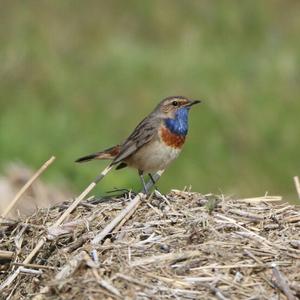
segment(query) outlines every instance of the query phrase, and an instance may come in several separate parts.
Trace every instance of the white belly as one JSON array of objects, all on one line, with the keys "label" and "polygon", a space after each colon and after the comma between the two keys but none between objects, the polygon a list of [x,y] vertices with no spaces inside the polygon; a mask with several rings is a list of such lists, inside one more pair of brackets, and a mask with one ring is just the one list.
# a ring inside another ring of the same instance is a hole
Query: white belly
[{"label": "white belly", "polygon": [[159,170],[165,169],[179,154],[181,151],[181,149],[174,148],[169,146],[167,146],[157,140],[144,146],[135,153],[129,158],[124,161],[130,166],[143,171],[147,173],[155,172]]}]

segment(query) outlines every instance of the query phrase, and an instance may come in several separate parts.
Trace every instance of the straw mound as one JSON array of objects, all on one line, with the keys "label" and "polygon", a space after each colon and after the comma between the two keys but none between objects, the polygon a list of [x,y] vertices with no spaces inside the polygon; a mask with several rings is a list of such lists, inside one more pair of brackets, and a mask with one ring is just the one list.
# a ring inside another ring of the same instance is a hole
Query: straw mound
[{"label": "straw mound", "polygon": [[[281,299],[297,299],[300,295],[300,211],[297,207],[279,202],[277,198],[270,197],[234,200],[210,195],[173,190],[170,194],[163,196],[158,193],[140,203],[130,218],[117,227],[101,244],[94,246],[89,242],[130,202],[130,195],[103,199],[93,198],[82,202],[64,225],[56,228],[50,227],[70,204],[66,202],[49,210],[40,210],[25,221],[7,224],[1,231],[1,249],[16,252],[15,262],[22,262],[34,247],[39,239],[50,234],[52,239],[47,241],[32,262],[40,266],[28,265],[21,267],[19,276],[1,292],[4,298],[18,299],[166,299],[274,299],[280,294]],[[9,262],[0,267],[0,279],[2,284],[17,267]]]}]

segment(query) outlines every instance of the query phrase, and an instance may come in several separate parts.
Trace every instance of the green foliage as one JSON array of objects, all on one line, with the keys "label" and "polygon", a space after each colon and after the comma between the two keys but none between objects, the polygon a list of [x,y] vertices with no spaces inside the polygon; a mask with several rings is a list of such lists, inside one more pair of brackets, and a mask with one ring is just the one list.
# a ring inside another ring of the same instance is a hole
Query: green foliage
[{"label": "green foliage", "polygon": [[[67,179],[75,189],[81,190],[105,165],[104,161],[82,165],[74,165],[73,160],[80,156],[112,145],[125,138],[139,121],[165,96],[180,94],[205,100],[203,104],[192,111],[189,139],[181,156],[164,175],[159,185],[164,190],[174,187],[181,188],[186,185],[192,185],[194,190],[205,192],[232,192],[244,195],[264,194],[266,190],[273,194],[294,195],[292,176],[299,173],[300,125],[299,118],[300,42],[299,38],[300,18],[300,4],[296,1],[285,2],[277,1],[181,1],[177,0],[155,1],[52,1],[6,1],[1,2],[0,51],[1,66],[0,129],[0,167],[10,160],[21,160],[35,168],[52,154],[57,155],[57,161],[49,170],[47,176],[56,181]],[[139,187],[140,183],[134,171],[111,172],[98,189],[102,191],[116,187]]]}]

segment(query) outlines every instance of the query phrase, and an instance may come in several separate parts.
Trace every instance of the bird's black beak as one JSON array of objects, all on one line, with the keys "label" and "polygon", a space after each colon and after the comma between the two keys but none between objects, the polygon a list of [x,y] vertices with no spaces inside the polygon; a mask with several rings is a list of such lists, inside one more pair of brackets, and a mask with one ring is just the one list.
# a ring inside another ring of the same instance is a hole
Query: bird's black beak
[{"label": "bird's black beak", "polygon": [[193,106],[194,105],[203,102],[200,100],[192,100],[186,105],[189,107]]}]

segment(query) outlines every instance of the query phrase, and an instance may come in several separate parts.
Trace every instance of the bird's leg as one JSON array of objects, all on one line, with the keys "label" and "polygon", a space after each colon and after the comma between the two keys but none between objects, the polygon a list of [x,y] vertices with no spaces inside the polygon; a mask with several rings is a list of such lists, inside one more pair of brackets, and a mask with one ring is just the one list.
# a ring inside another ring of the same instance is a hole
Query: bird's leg
[{"label": "bird's leg", "polygon": [[143,171],[142,170],[138,170],[139,175],[141,179],[144,190],[144,193],[147,194],[148,194],[148,192],[145,182],[143,175]]},{"label": "bird's leg", "polygon": [[155,186],[155,182],[156,183],[151,173],[148,173],[148,175],[154,186]]},{"label": "bird's leg", "polygon": [[153,177],[151,173],[148,173],[148,175],[152,183],[153,183],[154,189],[160,193],[159,189],[158,188],[155,184],[156,184],[156,182]]},{"label": "bird's leg", "polygon": [[159,191],[158,187],[154,184],[156,184],[156,182],[153,177],[151,173],[148,173],[150,179],[153,184],[155,190]]}]

